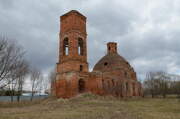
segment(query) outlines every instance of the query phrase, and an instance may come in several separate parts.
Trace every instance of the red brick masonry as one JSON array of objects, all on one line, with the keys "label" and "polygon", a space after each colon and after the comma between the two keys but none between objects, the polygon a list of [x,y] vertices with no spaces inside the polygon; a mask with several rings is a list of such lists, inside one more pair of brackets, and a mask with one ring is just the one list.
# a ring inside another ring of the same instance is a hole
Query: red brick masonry
[{"label": "red brick masonry", "polygon": [[57,71],[56,80],[52,86],[54,95],[60,98],[69,98],[77,95],[81,93],[88,92],[94,93],[100,95],[111,95],[115,96],[124,97],[141,96],[142,92],[141,83],[137,81],[136,74],[133,69],[130,65],[123,57],[118,54],[117,49],[117,43],[113,42],[109,42],[107,45],[107,53],[94,67],[93,71],[91,72],[88,71],[87,52],[87,43],[86,37],[87,39],[86,26],[86,17],[77,11],[73,10],[65,14],[60,17],[60,32],[59,36],[60,40],[59,55],[59,60],[57,64]]}]

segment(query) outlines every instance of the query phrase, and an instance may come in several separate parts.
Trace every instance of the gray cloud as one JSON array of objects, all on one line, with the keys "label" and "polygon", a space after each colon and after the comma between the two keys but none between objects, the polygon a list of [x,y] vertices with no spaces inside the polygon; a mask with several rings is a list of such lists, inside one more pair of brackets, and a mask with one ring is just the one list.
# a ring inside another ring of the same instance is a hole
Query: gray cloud
[{"label": "gray cloud", "polygon": [[147,1],[141,0],[131,1],[129,0],[125,1],[111,0],[113,1],[95,0],[78,0],[74,1],[66,0],[55,0],[51,1],[47,0],[19,0],[15,2],[14,0],[0,0],[0,33],[6,35],[11,38],[15,39],[24,47],[27,52],[26,56],[32,64],[37,66],[46,72],[54,66],[58,59],[58,43],[59,21],[59,16],[67,12],[72,9],[76,9],[86,16],[87,16],[88,46],[88,60],[91,70],[94,65],[106,52],[106,43],[110,41],[116,41],[119,45],[119,53],[127,59],[132,64],[139,76],[143,76],[146,72],[156,70],[161,70],[173,73],[180,73],[180,53],[179,55],[180,47],[177,46],[180,44],[180,2],[177,0],[155,0]]},{"label": "gray cloud", "polygon": [[10,0],[0,0],[0,6],[4,9],[8,9],[13,7],[14,1]]}]

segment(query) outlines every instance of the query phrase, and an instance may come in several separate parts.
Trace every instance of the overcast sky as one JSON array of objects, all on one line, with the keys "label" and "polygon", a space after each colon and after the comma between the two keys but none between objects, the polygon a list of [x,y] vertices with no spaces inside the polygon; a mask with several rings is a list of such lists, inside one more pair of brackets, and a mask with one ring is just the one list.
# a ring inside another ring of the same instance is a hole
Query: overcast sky
[{"label": "overcast sky", "polygon": [[0,34],[8,36],[8,38],[17,40],[19,44],[23,46],[26,51],[26,58],[34,65],[42,69],[45,74],[54,67],[58,59],[58,48],[59,18],[59,16],[73,9],[77,10],[87,17],[88,51],[88,61],[91,70],[94,65],[106,52],[106,43],[112,41],[118,42],[118,50],[119,54],[129,61],[137,73],[138,77],[144,76],[145,72],[162,70],[169,73],[180,74],[180,0],[0,0]]}]

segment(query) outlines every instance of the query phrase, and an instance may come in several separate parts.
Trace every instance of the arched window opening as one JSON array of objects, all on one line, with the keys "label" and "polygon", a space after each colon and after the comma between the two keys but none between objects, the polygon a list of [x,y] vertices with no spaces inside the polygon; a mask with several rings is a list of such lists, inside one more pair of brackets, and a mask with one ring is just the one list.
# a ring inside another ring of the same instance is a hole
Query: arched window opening
[{"label": "arched window opening", "polygon": [[135,83],[133,83],[133,96],[135,96]]},{"label": "arched window opening", "polygon": [[135,90],[135,84],[133,82],[133,90]]},{"label": "arched window opening", "polygon": [[108,49],[110,52],[111,47],[109,45]]},{"label": "arched window opening", "polygon": [[84,51],[83,53],[83,39],[82,38],[78,38],[78,53],[79,55],[83,55]]},{"label": "arched window opening", "polygon": [[65,38],[63,44],[63,55],[68,55],[69,53],[69,42],[68,38]]},{"label": "arched window opening", "polygon": [[109,79],[108,84],[109,89],[111,87],[111,83]]},{"label": "arched window opening", "polygon": [[80,71],[83,71],[83,67],[84,66],[80,65]]},{"label": "arched window opening", "polygon": [[119,96],[119,92],[117,91],[115,91],[115,95],[118,96]]},{"label": "arched window opening", "polygon": [[102,87],[104,90],[104,79],[102,79]]},{"label": "arched window opening", "polygon": [[124,72],[124,75],[127,76],[127,72]]},{"label": "arched window opening", "polygon": [[120,96],[123,97],[123,86],[124,85],[120,84]]},{"label": "arched window opening", "polygon": [[78,83],[78,88],[80,93],[84,92],[85,90],[85,81],[82,79],[80,79]]},{"label": "arched window opening", "polygon": [[126,83],[126,91],[128,91],[129,87],[128,88],[128,83]]},{"label": "arched window opening", "polygon": [[114,79],[112,79],[112,84],[114,87],[115,84]]}]

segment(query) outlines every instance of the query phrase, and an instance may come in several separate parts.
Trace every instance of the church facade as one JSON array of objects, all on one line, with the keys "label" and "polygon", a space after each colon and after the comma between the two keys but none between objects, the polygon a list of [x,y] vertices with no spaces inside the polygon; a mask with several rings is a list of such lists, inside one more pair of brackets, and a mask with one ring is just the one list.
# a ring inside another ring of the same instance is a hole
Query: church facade
[{"label": "church facade", "polygon": [[59,59],[57,64],[56,73],[56,79],[52,86],[54,95],[59,98],[70,98],[82,93],[89,92],[100,95],[110,95],[119,97],[123,97],[142,96],[142,90],[141,83],[137,81],[136,74],[134,70],[130,65],[123,57],[118,54],[117,49],[117,43],[113,42],[107,43],[107,53],[104,57],[99,60],[94,67],[92,72],[89,72],[88,64],[87,59],[87,42],[86,21],[86,17],[77,11],[73,10],[65,14],[60,17],[59,49]]}]

